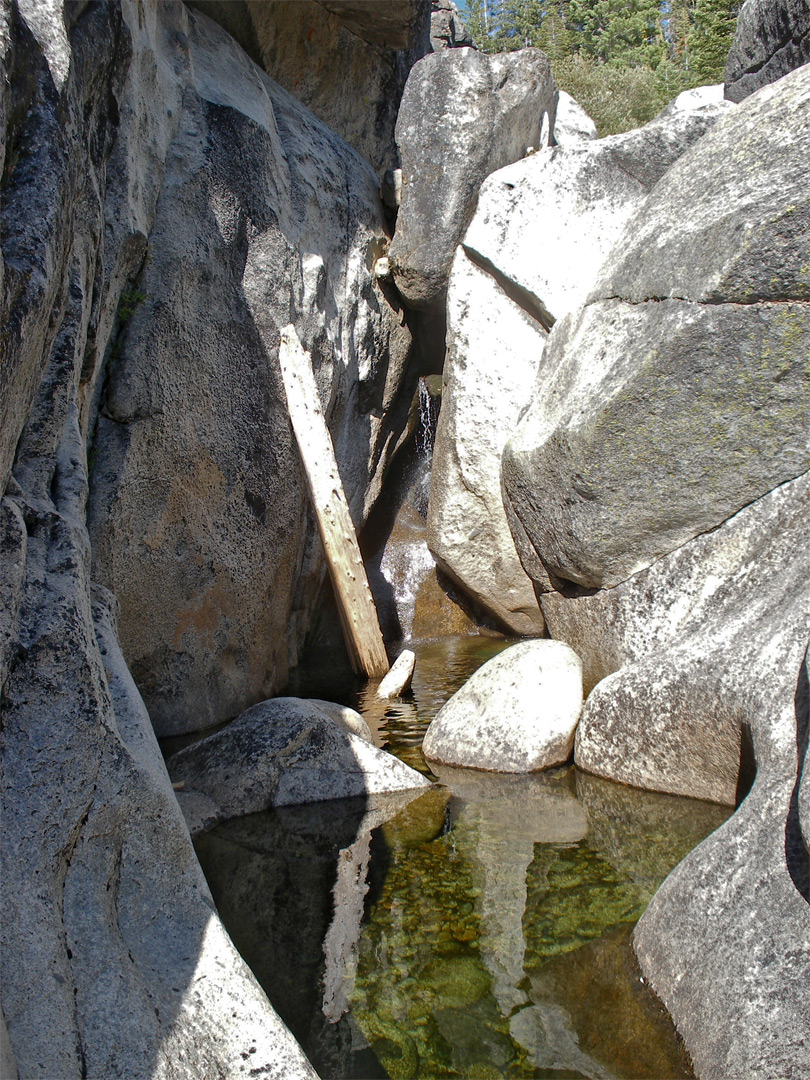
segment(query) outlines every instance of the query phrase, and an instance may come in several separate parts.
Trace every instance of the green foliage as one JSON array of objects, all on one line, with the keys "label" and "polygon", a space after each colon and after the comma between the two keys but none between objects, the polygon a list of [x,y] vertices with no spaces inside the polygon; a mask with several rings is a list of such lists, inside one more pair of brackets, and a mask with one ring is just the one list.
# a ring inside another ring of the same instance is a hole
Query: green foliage
[{"label": "green foliage", "polygon": [[468,0],[463,13],[477,47],[489,53],[531,46],[542,48],[550,58],[557,85],[572,95],[593,118],[601,135],[617,133],[645,123],[683,89],[721,81],[740,6],[740,0]]},{"label": "green foliage", "polygon": [[119,327],[123,328],[131,319],[139,305],[148,299],[147,295],[137,287],[133,287],[132,289],[121,295],[118,308]]}]

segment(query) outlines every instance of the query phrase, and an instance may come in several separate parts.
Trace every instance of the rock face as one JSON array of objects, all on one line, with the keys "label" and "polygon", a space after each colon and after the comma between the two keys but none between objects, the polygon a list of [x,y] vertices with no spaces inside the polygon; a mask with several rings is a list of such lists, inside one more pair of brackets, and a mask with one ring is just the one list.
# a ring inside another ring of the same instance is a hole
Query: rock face
[{"label": "rock face", "polygon": [[589,695],[577,733],[576,761],[585,769],[631,785],[732,804],[737,801],[741,766],[751,754],[744,731],[758,725],[754,704],[763,695],[777,701],[789,682],[791,699],[807,641],[810,606],[810,558],[801,540],[810,503],[810,475],[806,475],[757,500],[717,529],[702,535],[615,588],[574,599],[549,592],[542,600],[551,635],[569,643],[582,658]]},{"label": "rock face", "polygon": [[90,583],[89,544],[83,516],[87,492],[83,442],[76,404],[53,398],[54,382],[45,381],[46,425],[26,430],[16,469],[22,480],[2,502],[0,593],[9,622],[0,647],[0,679],[3,688],[2,795],[3,844],[0,853],[0,899],[4,912],[0,934],[0,980],[11,1048],[22,1076],[197,1076],[219,1074],[248,1077],[252,1068],[261,1067],[268,1076],[314,1078],[315,1074],[235,950],[218,919],[176,801],[148,717],[117,645],[114,597]]},{"label": "rock face", "polygon": [[501,453],[517,416],[525,405],[542,356],[546,331],[525,309],[504,294],[494,277],[475,264],[460,246],[454,262],[448,293],[447,356],[443,381],[442,403],[434,450],[428,518],[428,546],[441,569],[512,632],[525,635],[542,635],[544,624],[532,582],[520,564],[503,509],[499,471]]},{"label": "rock face", "polygon": [[[549,369],[543,356],[548,328],[586,297],[604,260],[628,219],[646,198],[650,185],[732,105],[699,99],[635,132],[545,149],[490,176],[481,189],[477,210],[454,260],[447,298],[447,353],[442,404],[433,460],[428,542],[442,570],[513,633],[542,634],[543,622],[532,581],[519,560],[502,502],[500,458],[537,381],[545,385]],[[551,382],[545,392],[554,395],[560,387]],[[535,579],[543,573],[538,563]]]},{"label": "rock face", "polygon": [[457,5],[451,0],[432,0],[431,9],[430,43],[433,51],[439,51],[446,48],[469,47],[474,47],[472,38],[460,15]]},{"label": "rock face", "polygon": [[538,640],[514,645],[483,665],[442,708],[428,727],[423,744],[426,759],[446,764],[511,773],[531,772],[565,762],[571,754],[576,726],[582,706],[582,665],[574,651],[562,642]]},{"label": "rock face", "polygon": [[397,122],[396,136],[402,159],[402,202],[389,255],[396,285],[408,305],[420,309],[441,308],[453,254],[472,216],[481,183],[490,173],[522,157],[528,146],[538,146],[544,115],[553,116],[557,95],[546,56],[536,48],[490,56],[471,49],[448,49],[425,57],[410,72]]},{"label": "rock face", "polygon": [[122,645],[159,734],[170,734],[209,727],[283,687],[322,576],[322,555],[307,516],[307,500],[278,370],[279,328],[294,319],[303,345],[312,354],[347,498],[358,524],[377,493],[392,434],[386,415],[402,379],[410,338],[368,272],[384,237],[375,173],[352,150],[257,69],[221,29],[200,14],[188,13],[187,36],[191,66],[143,269],[131,293],[129,317],[114,345],[94,441],[89,517],[96,575],[120,600]]},{"label": "rock face", "polygon": [[[0,983],[11,1052],[22,1076],[186,1077],[229,1076],[314,1077],[311,1068],[229,941],[214,911],[144,708],[119,645],[115,599],[93,581],[94,569],[135,575],[122,590],[122,635],[131,644],[138,619],[157,628],[158,652],[171,640],[160,610],[166,596],[183,597],[182,651],[196,634],[230,663],[215,592],[245,571],[247,546],[271,576],[241,599],[259,609],[276,586],[284,596],[280,640],[262,643],[241,710],[270,675],[290,622],[300,637],[302,611],[256,541],[274,531],[281,573],[303,572],[302,609],[318,575],[319,556],[307,547],[304,503],[294,509],[298,465],[275,402],[273,319],[301,316],[299,331],[313,347],[358,520],[375,494],[390,439],[380,423],[401,378],[408,337],[363,268],[371,265],[385,234],[372,169],[252,65],[221,29],[180,3],[61,4],[50,2],[4,5],[0,19],[3,178],[2,361],[0,368],[0,687],[2,691],[2,806]],[[174,545],[171,560],[154,567],[151,587],[136,568],[151,546]],[[220,529],[244,551],[235,564],[223,564]],[[193,647],[173,672],[182,681],[197,665]],[[211,452],[227,424],[227,454],[219,462]],[[86,523],[88,498],[99,546],[93,553]],[[92,443],[93,491],[88,495],[87,444]],[[197,688],[224,702],[216,676],[210,687]],[[284,294],[276,294],[271,268],[284,277]],[[138,674],[146,686],[152,677],[147,659]],[[205,703],[192,724],[211,720]]]},{"label": "rock face", "polygon": [[280,697],[255,705],[223,730],[174,754],[167,763],[173,782],[184,782],[184,792],[201,792],[220,808],[219,821],[273,807],[428,787],[431,781],[390,755],[344,729],[313,704],[301,699]]},{"label": "rock face", "polygon": [[739,14],[734,40],[726,65],[725,78],[725,97],[738,103],[757,90],[810,61],[810,3],[806,0],[746,0]]},{"label": "rock face", "polygon": [[[673,871],[638,925],[635,942],[643,972],[672,1015],[700,1075],[746,1076],[803,1075],[810,1069],[805,987],[810,976],[810,920],[807,849],[801,830],[801,770],[806,751],[806,684],[803,674],[810,621],[808,546],[801,538],[809,510],[807,325],[807,147],[796,136],[796,118],[807,110],[810,68],[802,68],[745,100],[670,169],[626,227],[585,306],[554,327],[544,356],[544,377],[504,457],[504,481],[522,561],[544,593],[541,603],[550,632],[582,654],[589,695],[578,730],[575,758],[586,769],[629,783],[733,804],[746,796],[735,816]],[[564,582],[602,589],[588,596]]]},{"label": "rock face", "polygon": [[430,50],[431,8],[429,0],[336,0],[193,0],[192,5],[220,24],[267,74],[302,102],[369,161],[379,174],[398,163],[393,127],[410,67]]},{"label": "rock face", "polygon": [[[808,282],[800,269],[808,263],[806,148],[794,138],[794,119],[810,102],[810,69],[802,69],[743,103],[721,120],[667,173],[627,228],[585,306],[555,328],[544,358],[543,379],[504,454],[504,489],[523,530],[516,538],[524,566],[539,558],[551,576],[590,587],[616,584],[809,467],[808,416],[810,388],[806,347]],[[729,170],[728,160],[740,160],[739,170]]]},{"label": "rock face", "polygon": [[557,145],[566,145],[577,142],[594,140],[598,138],[598,133],[595,123],[573,97],[564,91],[560,91],[558,101],[553,132],[553,142]]}]

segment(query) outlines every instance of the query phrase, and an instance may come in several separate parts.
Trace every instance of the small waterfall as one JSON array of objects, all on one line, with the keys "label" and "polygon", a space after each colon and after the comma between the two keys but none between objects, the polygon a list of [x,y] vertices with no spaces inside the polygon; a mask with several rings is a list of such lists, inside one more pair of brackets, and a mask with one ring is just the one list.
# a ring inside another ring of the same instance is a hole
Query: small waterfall
[{"label": "small waterfall", "polygon": [[369,577],[386,639],[407,641],[471,632],[473,624],[438,583],[435,564],[426,543],[428,502],[430,494],[432,457],[440,404],[441,376],[428,376],[420,379],[411,410],[411,438],[386,480],[385,496],[378,503],[364,537]]},{"label": "small waterfall", "polygon": [[416,419],[414,435],[415,450],[397,493],[400,505],[380,563],[380,571],[392,589],[403,640],[410,640],[412,636],[417,595],[422,584],[434,570],[435,563],[426,543],[426,521],[429,501],[432,458],[439,407],[439,396],[431,391],[426,376],[419,379],[415,403]]}]

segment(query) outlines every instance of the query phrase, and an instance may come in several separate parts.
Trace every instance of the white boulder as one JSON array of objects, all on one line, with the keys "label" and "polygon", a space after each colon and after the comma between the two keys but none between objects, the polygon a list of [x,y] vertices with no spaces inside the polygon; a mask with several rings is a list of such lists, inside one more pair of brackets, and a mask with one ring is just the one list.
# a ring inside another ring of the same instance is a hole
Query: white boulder
[{"label": "white boulder", "polygon": [[425,758],[443,763],[492,771],[518,773],[531,772],[565,762],[571,754],[576,727],[582,707],[582,664],[576,653],[565,643],[548,640],[531,640],[514,645],[483,665],[443,707],[428,728],[423,745]]},{"label": "white boulder", "polygon": [[415,654],[410,650],[405,649],[400,655],[380,683],[377,689],[377,697],[386,699],[398,696],[410,686],[415,666]]}]

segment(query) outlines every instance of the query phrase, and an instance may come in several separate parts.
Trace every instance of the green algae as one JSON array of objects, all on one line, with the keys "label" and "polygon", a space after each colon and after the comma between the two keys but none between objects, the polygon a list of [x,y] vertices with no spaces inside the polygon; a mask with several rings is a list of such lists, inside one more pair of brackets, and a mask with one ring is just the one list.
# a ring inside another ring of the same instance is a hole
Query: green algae
[{"label": "green algae", "polygon": [[[630,943],[632,929],[656,888],[680,859],[728,816],[728,809],[687,799],[636,791],[568,768],[530,777],[499,777],[462,770],[441,770],[441,782],[383,821],[360,800],[275,811],[225,824],[198,842],[199,854],[226,928],[324,1079],[386,1077],[405,1080],[546,1077],[686,1077],[692,1074],[668,1017],[640,979]],[[382,716],[380,733],[393,753],[414,755],[427,722],[463,676],[504,644],[474,639],[426,646],[430,685],[417,683],[409,708],[391,725]],[[342,866],[357,874],[358,895],[335,908],[336,882]],[[334,970],[341,968],[342,1016],[335,1015]]]}]

